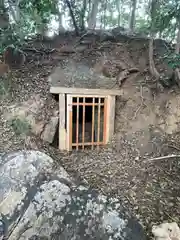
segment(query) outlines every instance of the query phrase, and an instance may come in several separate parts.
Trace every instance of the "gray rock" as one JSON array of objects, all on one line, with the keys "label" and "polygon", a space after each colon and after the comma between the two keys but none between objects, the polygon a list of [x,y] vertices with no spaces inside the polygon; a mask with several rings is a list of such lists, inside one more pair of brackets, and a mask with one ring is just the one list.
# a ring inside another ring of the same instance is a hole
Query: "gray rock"
[{"label": "gray rock", "polygon": [[53,116],[48,123],[45,127],[44,130],[41,135],[41,139],[47,142],[52,143],[54,139],[55,134],[58,127],[58,125],[59,117],[55,117]]},{"label": "gray rock", "polygon": [[[46,99],[42,99],[40,95],[38,94],[34,94],[36,95],[32,95],[30,99],[26,101],[19,103],[15,105],[14,104],[8,107],[7,111],[5,111],[4,116],[4,117],[11,126],[11,128],[14,124],[13,130],[18,129],[18,134],[24,134],[25,136],[30,132],[37,136],[41,137],[41,139],[50,143],[52,143],[58,124],[58,103],[55,107],[53,101],[53,99],[51,103]],[[48,108],[48,112],[46,107],[44,107],[48,105],[51,104],[54,106],[52,109]],[[48,116],[51,115],[53,116]]]},{"label": "gray rock", "polygon": [[28,240],[52,239],[59,240],[66,240],[101,239],[106,240],[115,239],[129,240],[131,239],[136,240],[146,239],[141,225],[129,213],[126,209],[123,208],[119,200],[101,195],[89,188],[82,186],[76,186],[73,181],[63,168],[59,168],[57,173],[53,168],[53,160],[45,154],[38,151],[24,151],[3,155],[0,168],[0,240],[3,236],[10,240]]}]

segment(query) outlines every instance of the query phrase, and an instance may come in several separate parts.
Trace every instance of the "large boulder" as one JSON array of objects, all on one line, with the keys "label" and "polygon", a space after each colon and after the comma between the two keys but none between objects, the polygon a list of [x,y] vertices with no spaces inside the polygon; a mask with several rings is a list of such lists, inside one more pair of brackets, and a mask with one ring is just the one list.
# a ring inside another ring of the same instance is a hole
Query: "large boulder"
[{"label": "large boulder", "polygon": [[53,169],[53,161],[50,157],[43,153],[38,151],[24,151],[19,152],[14,152],[0,156],[0,239],[19,240],[52,239],[67,240],[100,239],[107,240],[105,239],[140,240],[145,239],[145,235],[141,226],[121,204],[117,199],[111,198],[101,195],[94,191],[82,185],[77,186],[63,168],[59,167],[57,171]]},{"label": "large boulder", "polygon": [[55,134],[57,130],[59,117],[58,116],[58,104],[52,99],[42,99],[40,95],[36,94],[26,101],[17,104],[9,106],[7,110],[4,114],[4,117],[11,126],[13,126],[13,131],[15,127],[18,131],[18,135],[19,134],[25,133],[26,134],[30,132],[39,137],[44,141],[51,143],[53,142]]}]

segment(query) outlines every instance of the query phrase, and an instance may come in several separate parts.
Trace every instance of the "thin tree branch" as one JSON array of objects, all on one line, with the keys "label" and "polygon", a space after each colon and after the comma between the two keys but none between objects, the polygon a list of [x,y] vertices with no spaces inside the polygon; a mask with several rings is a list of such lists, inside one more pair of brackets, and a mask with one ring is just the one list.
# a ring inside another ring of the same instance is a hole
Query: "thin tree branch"
[{"label": "thin tree branch", "polygon": [[180,158],[180,155],[175,155],[171,154],[173,155],[168,155],[160,157],[152,158],[145,160],[147,162],[151,162],[155,161],[168,159],[173,158]]}]

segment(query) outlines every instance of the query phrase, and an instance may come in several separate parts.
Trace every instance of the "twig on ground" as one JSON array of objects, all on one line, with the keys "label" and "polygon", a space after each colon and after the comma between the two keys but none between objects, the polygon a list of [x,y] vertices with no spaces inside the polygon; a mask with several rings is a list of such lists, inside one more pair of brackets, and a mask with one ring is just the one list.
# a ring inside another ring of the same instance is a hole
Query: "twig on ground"
[{"label": "twig on ground", "polygon": [[170,158],[180,158],[180,155],[175,155],[171,154],[173,155],[168,155],[160,157],[153,158],[145,160],[147,162],[155,161],[160,160],[162,160]]},{"label": "twig on ground", "polygon": [[168,147],[173,148],[179,151],[180,151],[180,147],[179,149],[177,146],[167,144]]},{"label": "twig on ground", "polygon": [[135,120],[137,116],[137,114],[141,108],[142,106],[142,104],[140,104],[140,105],[137,109],[133,117],[132,116],[132,120]]},{"label": "twig on ground", "polygon": [[169,215],[167,212],[164,212],[166,216],[170,218],[172,221],[177,222],[177,220]]}]

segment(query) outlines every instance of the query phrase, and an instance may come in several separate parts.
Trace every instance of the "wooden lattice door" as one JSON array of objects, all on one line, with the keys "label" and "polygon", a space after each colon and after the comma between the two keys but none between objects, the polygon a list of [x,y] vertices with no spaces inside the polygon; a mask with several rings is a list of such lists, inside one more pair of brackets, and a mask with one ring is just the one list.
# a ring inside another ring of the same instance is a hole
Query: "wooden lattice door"
[{"label": "wooden lattice door", "polygon": [[81,95],[77,95],[67,94],[67,126],[67,150],[77,149],[84,149],[85,147],[89,147],[93,150],[96,146],[98,149],[100,145],[106,144],[107,140],[107,110],[108,96]]}]

